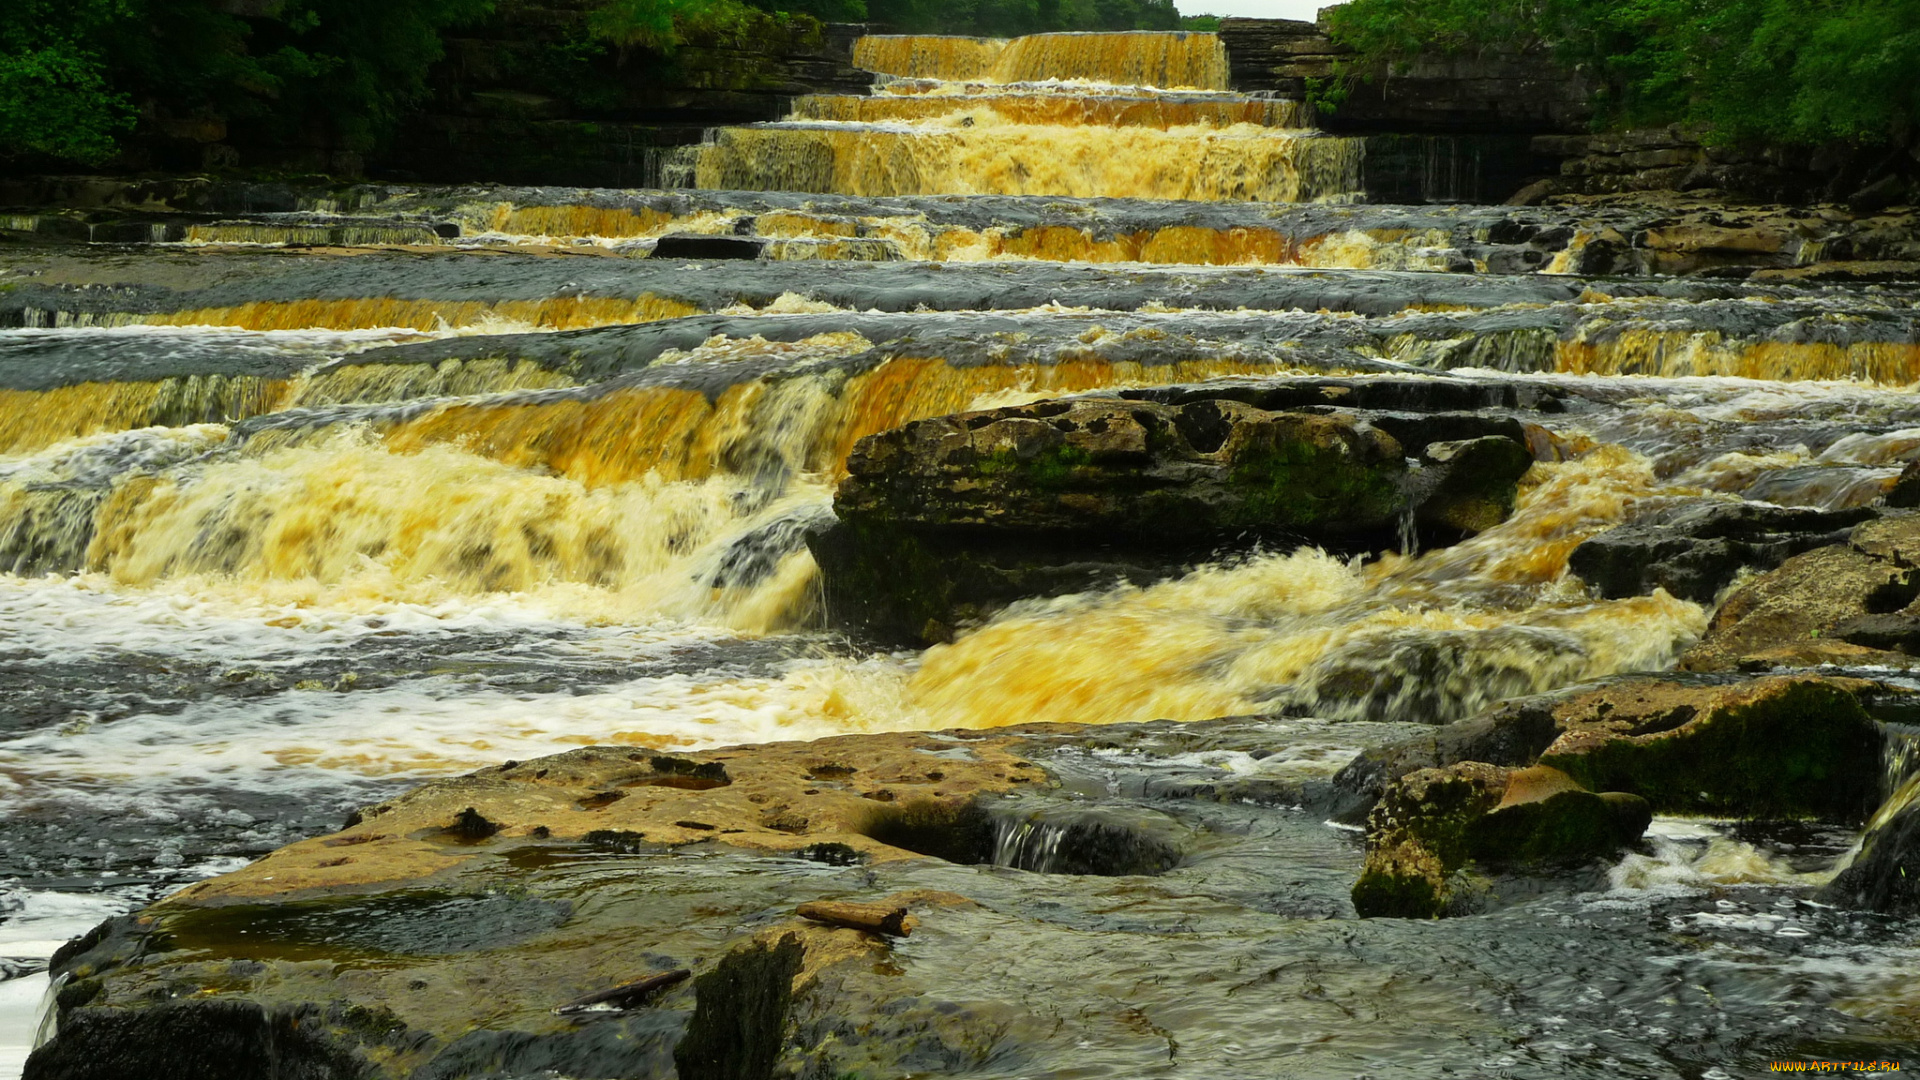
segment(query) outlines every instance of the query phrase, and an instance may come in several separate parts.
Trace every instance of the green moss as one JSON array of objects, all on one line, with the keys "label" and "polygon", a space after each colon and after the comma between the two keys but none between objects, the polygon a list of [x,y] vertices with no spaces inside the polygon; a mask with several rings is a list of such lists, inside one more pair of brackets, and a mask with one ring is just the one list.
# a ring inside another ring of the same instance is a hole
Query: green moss
[{"label": "green moss", "polygon": [[55,1005],[62,1012],[87,1005],[99,997],[104,989],[104,983],[98,978],[81,978],[60,988],[56,995]]},{"label": "green moss", "polygon": [[1366,918],[1410,918],[1429,919],[1438,918],[1446,909],[1446,898],[1442,889],[1423,875],[1394,873],[1370,868],[1362,874],[1351,890],[1351,898],[1357,913]]},{"label": "green moss", "polygon": [[992,862],[995,840],[994,823],[986,810],[976,802],[950,803],[927,799],[918,799],[903,803],[877,806],[860,830],[866,836],[887,845],[959,864],[977,864]]},{"label": "green moss", "polygon": [[1656,811],[1761,818],[1815,816],[1857,823],[1870,813],[1878,797],[1882,735],[1853,695],[1832,685],[1802,682],[1748,704],[1726,708],[1663,737],[1615,740],[1582,753],[1544,755],[1540,762],[1563,770],[1590,789],[1631,792],[1645,798]]},{"label": "green moss", "polygon": [[456,893],[416,890],[379,895],[272,904],[250,904],[216,908],[184,908],[170,912],[162,925],[179,946],[231,959],[317,961],[369,965],[395,962],[400,958],[438,955],[504,947],[541,935],[565,922],[572,908],[566,903],[500,893]]},{"label": "green moss", "polygon": [[1272,447],[1243,451],[1229,471],[1229,483],[1245,494],[1239,507],[1232,512],[1228,525],[1307,528],[1330,522],[1358,525],[1386,523],[1398,515],[1404,498],[1394,472],[1383,464],[1358,460],[1351,454],[1304,440],[1284,440]]},{"label": "green moss", "polygon": [[1011,482],[1024,484],[1038,490],[1057,490],[1070,486],[1082,470],[1093,465],[1092,455],[1084,449],[1068,445],[1061,445],[1046,448],[1030,458],[1022,459],[1011,451],[1000,451],[984,456],[974,466],[976,473],[985,478],[1002,478]]},{"label": "green moss", "polygon": [[805,950],[796,934],[787,934],[776,943],[754,942],[725,954],[715,966],[695,980],[695,1012],[673,1054],[679,1076],[685,1080],[769,1080],[785,1041],[787,1020],[792,1000],[792,983],[802,966]]},{"label": "green moss", "polygon": [[1578,863],[1613,854],[1644,831],[1646,821],[1640,820],[1636,830],[1634,819],[1592,792],[1568,791],[1538,802],[1512,806],[1495,812],[1474,822],[1468,832],[1468,849],[1473,858],[1481,862],[1516,864]]},{"label": "green moss", "polygon": [[1457,869],[1473,857],[1475,847],[1471,830],[1498,801],[1498,794],[1469,779],[1456,777],[1431,782],[1424,788],[1422,800],[1416,805],[1394,807],[1395,824],[1437,858],[1448,873]]}]

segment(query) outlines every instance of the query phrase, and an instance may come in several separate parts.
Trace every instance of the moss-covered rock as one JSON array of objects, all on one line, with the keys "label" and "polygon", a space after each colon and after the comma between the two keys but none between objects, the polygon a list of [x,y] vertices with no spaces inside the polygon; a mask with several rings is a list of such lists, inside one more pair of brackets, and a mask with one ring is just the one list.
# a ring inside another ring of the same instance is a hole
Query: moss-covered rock
[{"label": "moss-covered rock", "polygon": [[1416,770],[1391,784],[1368,818],[1366,864],[1351,893],[1355,908],[1364,917],[1434,918],[1449,913],[1458,903],[1457,875],[1470,866],[1526,869],[1579,863],[1611,855],[1640,837],[1650,822],[1652,812],[1645,801],[1628,793],[1588,791],[1563,772],[1539,766],[1516,770],[1479,762],[1460,762],[1443,768]]},{"label": "moss-covered rock", "polygon": [[1912,777],[1890,797],[1866,828],[1856,855],[1821,893],[1822,901],[1846,908],[1871,910],[1898,916],[1920,915],[1920,776]]},{"label": "moss-covered rock", "polygon": [[1330,811],[1340,820],[1359,824],[1395,781],[1419,770],[1473,760],[1516,768],[1540,762],[1565,770],[1590,787],[1637,793],[1662,812],[1715,814],[1755,818],[1809,815],[1843,821],[1862,821],[1879,799],[1879,719],[1909,719],[1914,708],[1911,691],[1871,680],[1812,675],[1740,679],[1723,675],[1671,674],[1623,676],[1512,701],[1422,737],[1366,751],[1335,776]]},{"label": "moss-covered rock", "polygon": [[1180,406],[1085,397],[924,419],[861,441],[847,461],[849,475],[835,498],[842,519],[880,519],[899,525],[1045,533],[1119,534],[1157,543],[1180,543],[1246,529],[1269,536],[1294,534],[1323,543],[1376,538],[1395,526],[1407,500],[1401,484],[1405,453],[1398,442],[1354,413],[1271,412],[1231,400],[1203,400]]},{"label": "moss-covered rock", "polygon": [[1880,798],[1880,758],[1884,736],[1845,681],[1811,677],[1770,677],[1730,686],[1677,687],[1651,693],[1653,708],[1594,710],[1586,716],[1566,716],[1561,736],[1540,756],[1540,763],[1561,769],[1590,788],[1618,790],[1641,795],[1659,811],[1758,818],[1808,816],[1853,822],[1865,820]]},{"label": "moss-covered rock", "polygon": [[802,968],[805,950],[797,935],[789,934],[772,943],[760,939],[730,952],[695,983],[696,1007],[684,1037],[674,1049],[674,1058],[680,1080],[769,1080],[786,1037],[786,1025],[791,1006],[793,981]]}]

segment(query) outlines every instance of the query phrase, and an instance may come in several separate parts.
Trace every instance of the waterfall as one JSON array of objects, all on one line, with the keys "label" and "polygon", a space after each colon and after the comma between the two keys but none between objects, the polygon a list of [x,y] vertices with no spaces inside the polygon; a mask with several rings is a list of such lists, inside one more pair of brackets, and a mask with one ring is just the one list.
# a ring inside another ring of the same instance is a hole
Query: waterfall
[{"label": "waterfall", "polygon": [[1884,777],[1883,782],[1884,799],[1866,824],[1859,837],[1834,865],[1832,873],[1837,875],[1851,867],[1862,852],[1867,841],[1920,801],[1920,729],[1909,725],[1882,722],[1887,737],[1883,752]]},{"label": "waterfall", "polygon": [[1179,863],[1185,841],[1184,832],[1172,819],[1149,813],[1119,814],[1101,807],[1078,810],[1048,810],[1004,814],[996,819],[992,865],[1037,873],[1113,876],[1162,873]]},{"label": "waterfall", "polygon": [[1339,201],[1358,191],[1363,142],[1327,137],[1309,129],[1308,111],[1299,103],[1227,92],[1226,52],[1215,35],[1178,33],[1038,34],[1008,41],[947,37],[865,37],[856,42],[855,63],[888,77],[872,96],[817,95],[800,98],[787,121],[712,131],[695,164],[695,185],[707,189],[811,191],[873,197],[940,193],[1270,202]]}]

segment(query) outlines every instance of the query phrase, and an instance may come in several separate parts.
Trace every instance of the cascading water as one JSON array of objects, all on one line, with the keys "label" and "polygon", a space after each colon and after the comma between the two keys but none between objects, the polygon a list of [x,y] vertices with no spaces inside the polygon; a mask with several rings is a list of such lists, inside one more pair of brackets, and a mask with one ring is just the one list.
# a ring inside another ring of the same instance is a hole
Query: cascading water
[{"label": "cascading water", "polygon": [[886,77],[873,97],[816,96],[801,99],[787,122],[712,131],[695,164],[696,187],[715,189],[812,191],[861,196],[952,194],[1111,197],[1213,201],[1308,202],[1345,199],[1358,189],[1362,143],[1304,130],[1305,111],[1296,103],[1235,95],[1228,90],[1225,48],[1213,34],[1044,34],[1007,41],[958,38],[866,37],[856,45],[855,62]]},{"label": "cascading water", "polygon": [[[59,940],[171,888],[337,825],[348,810],[430,778],[595,744],[665,752],[876,731],[1259,717],[1259,751],[1185,743],[1175,724],[1154,760],[1210,778],[1326,777],[1364,748],[1522,695],[1672,663],[1709,625],[1711,606],[1665,593],[1604,600],[1567,569],[1580,542],[1669,500],[1857,508],[1885,494],[1920,444],[1920,288],[1805,281],[1562,276],[1633,224],[1593,209],[1336,207],[1357,188],[1358,143],[1314,133],[1300,104],[1232,93],[1216,37],[1121,34],[989,39],[867,37],[856,56],[883,77],[870,97],[802,97],[789,122],[723,131],[699,151],[699,183],[752,193],[385,189],[314,198],[294,216],[177,228],[179,248],[0,254],[0,694],[0,971],[36,972]],[[1137,925],[1131,912],[1193,905],[1182,879],[1113,883],[1030,939],[1056,991],[1178,1013],[1195,987],[1219,987],[1233,1016],[1284,970],[1291,1001],[1327,1003],[1301,1045],[1356,1047],[1341,1076],[1389,1059],[1405,1074],[1611,1075],[1607,1055],[1652,1046],[1628,1071],[1693,1078],[1754,1041],[1722,1015],[1865,1031],[1886,1018],[1846,995],[1888,994],[1889,970],[1834,976],[1840,944],[1774,936],[1710,945],[1648,916],[1662,904],[1789,900],[1822,868],[1716,824],[1669,822],[1584,898],[1506,912],[1498,924],[1390,927],[1364,945],[1340,937],[1348,910],[1275,882],[1296,870],[1347,886],[1358,858],[1347,838],[1302,815],[1230,825],[1247,847],[1112,812],[1107,774],[1072,761],[1133,768],[1132,747],[1085,742],[1060,751],[1072,813],[993,805],[984,863],[1041,874],[1204,874],[1227,929],[1186,912],[1162,935],[1190,966],[1111,989],[1071,937]],[[1241,547],[1161,580],[1018,604],[922,653],[880,651],[828,632],[806,534],[824,524],[857,441],[921,418],[1074,394],[1214,381],[1241,388],[1296,375],[1331,379],[1323,402],[1395,378],[1439,394],[1468,383],[1498,387],[1512,417],[1536,452],[1509,519],[1453,546],[1402,544],[1369,557]],[[1464,969],[1498,952],[1470,1008],[1397,975],[1349,985],[1356,948]],[[1015,1048],[1032,1071],[1137,1077],[1164,1063],[1092,1059],[1051,1035]],[[757,260],[641,259],[662,236],[687,233],[767,242]],[[40,986],[0,979],[0,1070],[23,1055]],[[1577,936],[1579,960],[1625,988],[1617,1010],[1559,976]],[[1469,1027],[1400,1030],[1400,993]],[[1139,781],[1142,799],[1203,789],[1185,774]],[[1749,913],[1712,933],[1787,925]],[[1894,808],[1912,793],[1911,768],[1897,764]],[[1815,982],[1819,1006],[1780,1003]],[[1006,910],[1050,911],[1029,892]]]}]

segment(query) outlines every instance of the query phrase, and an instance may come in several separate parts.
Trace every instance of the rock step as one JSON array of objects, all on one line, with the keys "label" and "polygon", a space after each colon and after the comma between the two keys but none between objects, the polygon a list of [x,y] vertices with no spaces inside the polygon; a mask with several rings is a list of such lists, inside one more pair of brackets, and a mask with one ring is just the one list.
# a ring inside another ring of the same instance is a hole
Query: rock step
[{"label": "rock step", "polygon": [[[1534,463],[1526,431],[1518,419],[1466,412],[1378,413],[1329,405],[1274,411],[1246,403],[1247,386],[1177,388],[1164,395],[1176,403],[1092,395],[939,417],[868,437],[855,446],[834,503],[839,522],[810,536],[832,619],[844,627],[890,640],[938,640],[1013,600],[1092,588],[1118,579],[1145,583],[1187,563],[1258,545],[1314,544],[1355,552],[1393,547],[1417,534],[1428,543],[1450,542],[1495,525],[1511,512],[1518,480]],[[1303,400],[1345,388],[1320,380],[1273,397]],[[1403,392],[1398,404],[1434,403],[1434,398]]]}]

